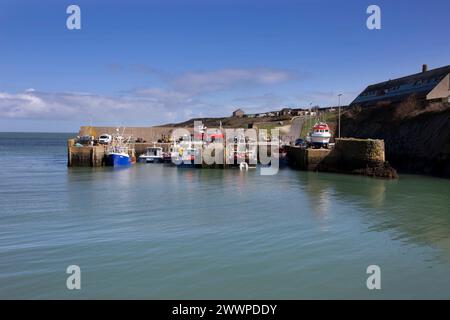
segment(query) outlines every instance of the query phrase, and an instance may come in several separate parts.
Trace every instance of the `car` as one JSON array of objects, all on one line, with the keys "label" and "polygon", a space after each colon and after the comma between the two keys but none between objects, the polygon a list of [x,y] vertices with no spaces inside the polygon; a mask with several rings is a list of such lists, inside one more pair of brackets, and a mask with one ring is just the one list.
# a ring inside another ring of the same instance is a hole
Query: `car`
[{"label": "car", "polygon": [[81,135],[83,136],[78,136],[76,140],[76,143],[79,145],[87,146],[95,144],[94,143],[94,138],[93,136],[85,135]]},{"label": "car", "polygon": [[300,139],[296,139],[295,142],[295,146],[306,147],[307,144],[305,140],[298,138]]},{"label": "car", "polygon": [[103,134],[99,136],[98,141],[101,144],[107,144],[111,143],[112,139],[112,136],[108,134]]}]

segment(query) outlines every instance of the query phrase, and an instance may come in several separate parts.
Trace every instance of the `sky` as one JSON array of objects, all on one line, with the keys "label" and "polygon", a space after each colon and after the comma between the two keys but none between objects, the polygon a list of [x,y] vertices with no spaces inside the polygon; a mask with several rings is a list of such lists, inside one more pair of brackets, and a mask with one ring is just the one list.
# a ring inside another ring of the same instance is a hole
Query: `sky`
[{"label": "sky", "polygon": [[[348,104],[369,84],[419,72],[424,62],[433,68],[450,64],[449,24],[450,0],[413,1],[343,0],[271,0],[149,0],[145,1],[45,0],[36,1],[0,0],[0,131],[76,132],[80,125],[145,126],[184,121],[193,117],[229,116],[234,109],[241,108],[247,113],[277,110],[286,107],[330,106],[338,103],[338,94],[342,93],[342,104]],[[69,30],[66,26],[67,6],[77,4],[81,10],[81,30]],[[366,25],[368,5],[377,4],[381,10],[381,30],[369,30]]]}]

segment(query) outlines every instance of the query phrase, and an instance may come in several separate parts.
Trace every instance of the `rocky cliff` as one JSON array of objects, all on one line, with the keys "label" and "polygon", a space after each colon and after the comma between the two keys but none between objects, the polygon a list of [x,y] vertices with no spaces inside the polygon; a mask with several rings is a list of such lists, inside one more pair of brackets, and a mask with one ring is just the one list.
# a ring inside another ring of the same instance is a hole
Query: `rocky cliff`
[{"label": "rocky cliff", "polygon": [[385,141],[386,160],[401,172],[420,173],[446,177],[450,177],[450,104],[445,102],[428,104],[411,99],[399,104],[387,104],[364,108],[356,107],[347,110],[342,117],[341,124],[342,136],[349,137],[381,139]]}]

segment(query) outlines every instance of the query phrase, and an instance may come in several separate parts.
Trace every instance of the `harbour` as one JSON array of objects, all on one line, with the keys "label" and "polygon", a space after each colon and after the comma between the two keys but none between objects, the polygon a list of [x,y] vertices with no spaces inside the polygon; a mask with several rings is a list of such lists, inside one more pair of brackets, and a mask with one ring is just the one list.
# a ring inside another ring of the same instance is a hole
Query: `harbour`
[{"label": "harbour", "polygon": [[[398,180],[375,179],[363,176],[283,169],[275,176],[262,176],[257,170],[180,170],[173,166],[138,164],[124,170],[118,170],[111,167],[67,167],[67,140],[74,134],[1,133],[0,138],[0,191],[0,238],[1,298],[141,298],[194,299],[261,298],[274,299],[329,298],[444,298],[449,296],[450,258],[448,200],[449,180],[403,173]],[[66,267],[71,264],[81,265],[83,276],[82,291],[70,291],[65,288]],[[383,269],[382,290],[375,292],[366,289],[366,267],[375,263]]]},{"label": "harbour", "polygon": [[[229,117],[190,120],[177,124],[148,127],[110,127],[82,126],[78,132],[70,134],[0,133],[0,171],[5,178],[0,183],[2,213],[0,217],[0,254],[6,258],[0,262],[0,286],[6,290],[4,297],[40,298],[72,298],[261,299],[294,299],[327,298],[332,299],[445,298],[450,295],[450,245],[448,235],[450,220],[448,213],[450,180],[442,178],[448,174],[449,154],[447,147],[449,104],[441,98],[428,101],[407,99],[385,105],[324,107],[311,109],[286,109],[254,115],[238,109]],[[72,264],[82,264],[85,290],[75,293],[60,287],[61,271]],[[430,153],[424,154],[405,132],[413,132],[419,142],[427,132],[415,130],[421,122],[435,124],[437,138],[427,140]],[[367,271],[374,266],[383,271],[382,284],[376,292],[367,289]],[[384,121],[400,128],[394,137],[379,135],[372,125]],[[410,162],[409,157],[423,159],[418,165],[428,176],[410,174],[402,164]],[[42,290],[29,290],[35,281],[46,284]]]},{"label": "harbour", "polygon": [[[118,300],[154,300],[138,303],[154,319],[287,318],[306,312],[310,300],[450,300],[450,75],[448,31],[449,1],[380,1],[374,5],[358,1],[220,1],[76,1],[0,1],[2,40],[0,78],[0,300],[112,300],[113,307],[100,309],[127,316],[140,310],[122,307]],[[12,312],[23,311],[13,302]],[[339,311],[329,308],[331,318]]]},{"label": "harbour", "polygon": [[[326,130],[328,135],[325,139],[321,138],[318,148],[316,142],[309,142],[309,146],[293,146],[293,141],[283,145],[280,140],[266,141],[268,140],[249,142],[248,138],[242,134],[241,138],[233,136],[233,143],[225,143],[227,138],[225,129],[215,129],[214,139],[211,144],[211,138],[207,139],[210,143],[205,142],[205,132],[200,133],[201,140],[195,140],[195,135],[183,128],[187,132],[184,136],[190,142],[185,142],[171,138],[172,142],[162,142],[162,138],[153,142],[133,142],[128,149],[129,164],[135,163],[141,159],[153,159],[158,151],[158,161],[143,161],[147,163],[164,162],[204,168],[223,168],[237,167],[241,168],[255,167],[257,163],[261,161],[261,150],[266,157],[272,155],[278,165],[281,160],[295,169],[317,171],[327,171],[358,174],[387,178],[398,178],[397,172],[388,163],[385,158],[385,147],[383,140],[340,138],[333,139],[332,147],[327,145],[332,136],[330,130]],[[96,137],[92,136],[92,145],[81,145],[74,139],[68,139],[68,166],[97,166],[114,165],[107,162],[109,145],[94,143]],[[212,162],[202,156],[209,149],[214,149],[209,153],[214,154]],[[158,128],[170,136],[176,129]],[[131,139],[133,129],[129,129],[127,139]],[[91,128],[87,131],[97,132],[98,128]],[[260,137],[259,133],[255,130],[253,137]],[[112,131],[112,128],[102,128],[103,131]],[[229,129],[234,135],[236,129]],[[141,128],[141,134],[145,132],[145,128]],[[124,127],[122,135],[128,130]],[[242,148],[241,155],[237,151]],[[85,126],[80,132],[86,131]],[[154,127],[147,130],[153,131]],[[154,155],[149,155],[150,150]],[[245,166],[241,166],[242,161]]]}]

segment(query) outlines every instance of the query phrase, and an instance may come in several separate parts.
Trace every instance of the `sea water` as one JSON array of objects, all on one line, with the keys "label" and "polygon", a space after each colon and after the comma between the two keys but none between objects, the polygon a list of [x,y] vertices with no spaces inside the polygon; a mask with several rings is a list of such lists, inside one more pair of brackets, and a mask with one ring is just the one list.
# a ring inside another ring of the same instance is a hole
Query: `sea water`
[{"label": "sea water", "polygon": [[[237,169],[183,169],[161,164],[137,164],[127,169],[101,168],[68,168],[66,142],[70,134],[16,133],[0,133],[0,298],[48,299],[113,298],[174,299],[248,299],[357,298],[450,298],[450,180],[401,174],[399,180],[390,181],[357,176],[296,171],[287,168],[272,176],[260,175],[259,169],[242,172]],[[69,290],[66,285],[69,265],[79,265],[81,290]],[[367,266],[380,266],[381,290],[367,288]]]}]

